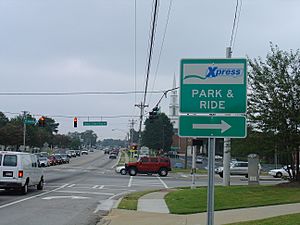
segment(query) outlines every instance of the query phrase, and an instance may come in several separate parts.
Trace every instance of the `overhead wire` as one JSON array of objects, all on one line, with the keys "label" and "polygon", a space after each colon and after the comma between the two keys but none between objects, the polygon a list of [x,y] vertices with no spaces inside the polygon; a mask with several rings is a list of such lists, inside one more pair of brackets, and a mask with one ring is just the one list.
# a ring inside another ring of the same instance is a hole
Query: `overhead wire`
[{"label": "overhead wire", "polygon": [[235,11],[234,16],[232,28],[230,39],[230,46],[232,50],[233,48],[236,37],[238,26],[241,10],[242,2],[242,1],[243,0],[237,0],[236,3]]},{"label": "overhead wire", "polygon": [[240,0],[239,8],[238,13],[236,25],[235,34],[233,40],[232,45],[231,49],[232,47],[232,51],[234,48],[235,40],[237,35],[237,31],[238,29],[240,16],[242,8],[242,0]]},{"label": "overhead wire", "polygon": [[[0,96],[67,96],[86,95],[119,95],[138,94],[143,94],[144,92],[145,91],[137,91],[97,91],[77,92],[0,92]],[[162,93],[165,91],[161,90],[156,90],[158,91],[152,91],[150,92],[154,94],[158,93]]]},{"label": "overhead wire", "polygon": [[159,6],[158,0],[155,0],[154,5],[154,10],[152,22],[151,29],[151,33],[150,46],[148,56],[147,65],[146,78],[144,95],[143,102],[144,106],[146,103],[146,95],[147,97],[149,79],[150,72],[152,60],[153,51],[155,35],[157,22],[158,12],[158,4]]},{"label": "overhead wire", "polygon": [[[162,42],[160,48],[158,59],[158,60],[155,71],[154,79],[152,87],[152,90],[154,90],[154,85],[155,87],[156,80],[158,73],[158,71],[160,63],[162,53],[166,35],[169,22],[171,9],[172,8],[173,0],[171,0],[169,1],[169,5],[168,9],[166,22],[163,35]],[[150,105],[152,95],[150,93],[149,98],[149,103]]]}]

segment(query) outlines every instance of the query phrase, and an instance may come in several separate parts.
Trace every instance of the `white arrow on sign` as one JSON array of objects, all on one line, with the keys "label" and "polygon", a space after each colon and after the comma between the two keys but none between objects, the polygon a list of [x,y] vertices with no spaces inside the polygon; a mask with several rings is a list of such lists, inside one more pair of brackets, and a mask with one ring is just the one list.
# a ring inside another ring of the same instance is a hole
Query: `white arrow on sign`
[{"label": "white arrow on sign", "polygon": [[224,121],[222,119],[220,124],[193,124],[193,129],[221,129],[221,133],[223,133],[232,127],[227,123]]},{"label": "white arrow on sign", "polygon": [[89,197],[77,196],[48,196],[50,197],[41,198],[46,200],[57,199],[89,199]]}]

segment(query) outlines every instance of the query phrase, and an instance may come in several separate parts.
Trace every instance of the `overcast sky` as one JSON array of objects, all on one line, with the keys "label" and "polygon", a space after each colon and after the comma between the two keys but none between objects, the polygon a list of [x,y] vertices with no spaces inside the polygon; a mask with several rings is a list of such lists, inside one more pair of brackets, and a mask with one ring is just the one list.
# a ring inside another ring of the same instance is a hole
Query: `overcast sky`
[{"label": "overcast sky", "polygon": [[[1,92],[63,92],[86,91],[135,91],[134,58],[134,36],[135,0],[0,0],[0,56]],[[181,58],[221,58],[225,56],[225,48],[229,45],[236,0],[173,0],[166,34],[154,89],[153,83],[168,12],[170,0],[160,0],[159,14],[153,60],[150,76],[149,90],[163,90],[171,88],[174,74],[178,83],[179,73],[179,63]],[[71,131],[83,131],[87,128],[82,126],[82,122],[88,120],[80,117],[78,129],[73,128],[72,118],[53,117],[58,115],[67,116],[91,116],[90,120],[101,120],[92,117],[97,116],[108,122],[108,127],[93,127],[99,138],[124,138],[130,118],[104,118],[108,116],[128,115],[137,116],[139,111],[133,105],[141,101],[142,95],[125,95],[63,96],[0,96],[0,110],[4,112],[19,113],[23,110],[28,110],[31,114],[51,116],[60,123],[59,132],[64,133]],[[236,58],[249,56],[251,58],[260,56],[264,58],[269,50],[269,41],[286,50],[299,48],[300,42],[299,28],[300,14],[300,0],[243,0],[239,23],[232,56]],[[143,90],[145,85],[146,62],[153,0],[136,0],[137,22],[137,65],[136,82],[137,90]],[[153,94],[147,98],[151,109],[160,98],[161,94]],[[170,99],[163,99],[161,106],[163,112],[169,113],[168,107]],[[10,117],[16,115],[5,113]]]}]

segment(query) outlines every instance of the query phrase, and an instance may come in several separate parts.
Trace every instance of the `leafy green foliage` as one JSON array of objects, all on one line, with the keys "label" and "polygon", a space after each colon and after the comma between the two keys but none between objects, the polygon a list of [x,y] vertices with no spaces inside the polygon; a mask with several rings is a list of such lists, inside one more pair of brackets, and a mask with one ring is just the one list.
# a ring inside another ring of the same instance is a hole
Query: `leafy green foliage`
[{"label": "leafy green foliage", "polygon": [[162,149],[165,151],[169,151],[172,144],[173,128],[173,126],[168,117],[163,113],[159,113],[157,119],[149,120],[151,119],[146,119],[145,124],[145,129],[142,134],[142,145],[149,147],[150,149],[154,149],[157,150]]},{"label": "leafy green foliage", "polygon": [[273,149],[278,149],[281,153],[285,153],[287,159],[286,164],[291,164],[292,166],[297,163],[295,158],[293,157],[298,150],[300,145],[300,54],[299,50],[295,51],[284,51],[271,44],[271,51],[267,56],[264,62],[260,57],[259,59],[249,60],[250,69],[249,74],[249,81],[250,87],[248,101],[248,118],[255,131],[260,132],[273,143]]}]

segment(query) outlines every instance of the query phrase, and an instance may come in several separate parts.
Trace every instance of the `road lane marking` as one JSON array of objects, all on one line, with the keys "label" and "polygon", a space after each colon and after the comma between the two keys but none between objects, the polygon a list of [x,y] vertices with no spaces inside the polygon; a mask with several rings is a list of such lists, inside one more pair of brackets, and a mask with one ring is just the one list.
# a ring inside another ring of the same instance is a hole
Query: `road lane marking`
[{"label": "road lane marking", "polygon": [[80,194],[86,194],[101,195],[112,196],[115,194],[113,193],[97,192],[80,191],[71,191],[64,190],[60,191],[56,191],[56,192],[61,193],[71,193],[75,194],[73,193]]},{"label": "road lane marking", "polygon": [[76,184],[72,184],[67,187],[69,188],[76,186],[74,185]]},{"label": "road lane marking", "polygon": [[159,177],[157,177],[166,189],[168,189],[168,187],[164,181]]},{"label": "road lane marking", "polygon": [[95,189],[100,185],[96,185],[91,188]]},{"label": "road lane marking", "polygon": [[84,199],[88,199],[91,197],[77,196],[51,196],[47,197],[41,198],[46,200],[59,199],[77,199],[79,200]]},{"label": "road lane marking", "polygon": [[102,185],[97,189],[103,189],[104,187],[104,185]]},{"label": "road lane marking", "polygon": [[48,194],[59,190],[64,188],[70,184],[65,184],[57,188],[50,191],[49,191],[39,194],[26,198],[22,199],[9,203],[5,204],[0,206],[0,209],[13,205],[26,201],[32,199]]},{"label": "road lane marking", "polygon": [[128,187],[131,187],[132,185],[133,176],[130,176],[129,183],[128,182]]}]

